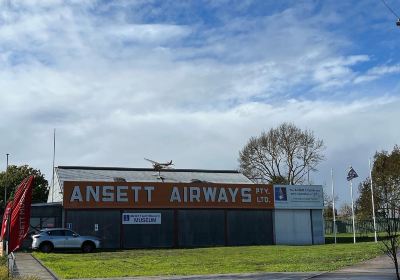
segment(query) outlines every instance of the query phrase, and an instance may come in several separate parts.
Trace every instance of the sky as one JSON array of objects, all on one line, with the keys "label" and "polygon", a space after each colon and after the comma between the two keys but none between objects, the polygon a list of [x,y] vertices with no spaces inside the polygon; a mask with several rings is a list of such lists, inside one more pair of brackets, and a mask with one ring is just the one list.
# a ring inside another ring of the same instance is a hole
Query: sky
[{"label": "sky", "polygon": [[[395,26],[396,18],[379,0],[347,1],[278,1],[266,0],[172,1],[10,0],[0,0],[0,170],[6,169],[6,153],[10,154],[10,164],[26,164],[39,169],[51,180],[53,129],[56,129],[56,165],[142,167],[151,167],[144,157],[160,161],[173,160],[176,168],[225,169],[239,169],[238,154],[250,138],[279,125],[283,122],[291,122],[302,129],[309,129],[326,144],[325,160],[311,176],[311,183],[326,185],[329,193],[331,184],[330,171],[333,167],[336,192],[341,204],[351,201],[346,174],[351,164],[360,176],[354,180],[355,187],[368,176],[368,161],[376,151],[391,150],[395,144],[400,144],[400,54],[399,50],[400,28]],[[400,1],[386,0],[393,9],[400,14]]]}]

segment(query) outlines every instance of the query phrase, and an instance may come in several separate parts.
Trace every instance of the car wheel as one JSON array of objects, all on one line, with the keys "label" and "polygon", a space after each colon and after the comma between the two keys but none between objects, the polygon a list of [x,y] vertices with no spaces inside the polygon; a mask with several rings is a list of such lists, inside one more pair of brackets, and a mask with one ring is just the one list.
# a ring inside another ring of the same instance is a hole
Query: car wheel
[{"label": "car wheel", "polygon": [[95,246],[90,242],[85,242],[82,246],[82,251],[85,253],[91,253],[94,249]]},{"label": "car wheel", "polygon": [[48,242],[44,242],[46,243],[42,243],[39,248],[41,252],[46,253],[48,253],[52,252],[53,249],[53,245],[50,243]]}]

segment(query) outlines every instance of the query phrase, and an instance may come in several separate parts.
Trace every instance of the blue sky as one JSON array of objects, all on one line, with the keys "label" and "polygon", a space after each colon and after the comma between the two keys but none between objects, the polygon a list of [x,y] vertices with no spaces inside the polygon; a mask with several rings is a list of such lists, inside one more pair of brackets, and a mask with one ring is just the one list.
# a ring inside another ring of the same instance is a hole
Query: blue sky
[{"label": "blue sky", "polygon": [[[326,159],[311,177],[314,184],[330,184],[330,168],[334,168],[340,203],[349,201],[348,185],[345,179],[347,167],[352,164],[362,179],[368,176],[368,160],[377,150],[390,149],[400,140],[398,125],[400,98],[399,94],[400,58],[399,46],[400,30],[395,24],[396,19],[380,1],[138,1],[0,1],[0,151],[4,156],[0,161],[5,168],[5,153],[10,153],[12,164],[28,164],[41,169],[50,179],[52,152],[52,129],[57,128],[57,165],[80,165],[146,167],[145,157],[162,161],[173,159],[177,168],[238,169],[238,153],[248,139],[285,121],[291,122],[304,129],[310,129],[326,143]],[[388,4],[400,14],[400,2],[387,0]]]}]

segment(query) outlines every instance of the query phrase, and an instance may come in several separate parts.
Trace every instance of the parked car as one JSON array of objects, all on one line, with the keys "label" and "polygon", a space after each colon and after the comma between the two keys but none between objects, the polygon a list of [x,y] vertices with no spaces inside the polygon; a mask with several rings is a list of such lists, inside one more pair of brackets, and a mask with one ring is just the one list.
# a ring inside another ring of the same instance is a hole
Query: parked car
[{"label": "parked car", "polygon": [[96,249],[100,248],[101,242],[99,238],[91,236],[81,236],[75,232],[71,230],[63,228],[54,228],[50,229],[45,229],[41,230],[38,234],[32,235],[32,249],[38,249],[43,252],[48,253],[56,249],[81,249],[85,253],[89,253]]}]

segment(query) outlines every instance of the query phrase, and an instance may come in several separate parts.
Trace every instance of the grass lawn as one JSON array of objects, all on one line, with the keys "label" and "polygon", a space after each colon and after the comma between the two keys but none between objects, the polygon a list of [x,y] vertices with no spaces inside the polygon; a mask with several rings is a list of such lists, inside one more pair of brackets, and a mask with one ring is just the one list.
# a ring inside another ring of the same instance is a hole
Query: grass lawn
[{"label": "grass lawn", "polygon": [[375,257],[381,253],[376,243],[367,242],[355,244],[335,244],[307,246],[258,246],[224,247],[188,249],[131,250],[127,251],[101,252],[89,254],[71,253],[59,253],[45,254],[35,251],[34,256],[38,258],[61,278],[85,278],[108,277],[141,276],[170,275],[184,275],[230,273],[269,272],[291,272],[324,271],[333,270]]}]

